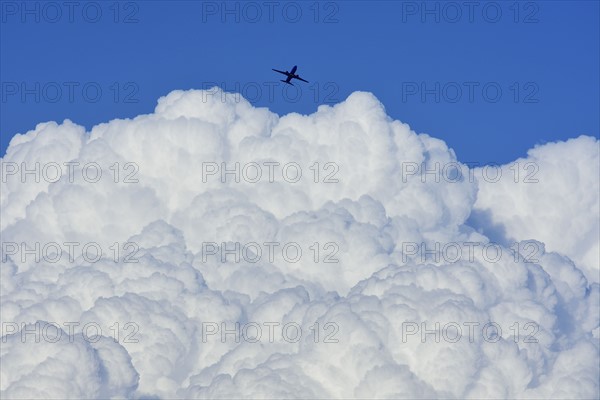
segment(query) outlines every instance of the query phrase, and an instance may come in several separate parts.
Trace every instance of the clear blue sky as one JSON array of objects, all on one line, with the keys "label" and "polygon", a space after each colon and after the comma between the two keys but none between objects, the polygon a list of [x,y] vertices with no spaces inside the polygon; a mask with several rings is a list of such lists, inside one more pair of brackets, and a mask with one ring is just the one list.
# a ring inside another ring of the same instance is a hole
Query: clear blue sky
[{"label": "clear blue sky", "polygon": [[[24,133],[42,121],[70,119],[87,127],[115,118],[126,118],[153,111],[158,98],[175,89],[206,88],[214,81],[230,92],[239,87],[258,106],[266,106],[280,114],[291,112],[312,113],[321,104],[343,100],[354,90],[372,91],[383,103],[389,115],[409,124],[413,129],[445,140],[463,162],[504,163],[523,155],[533,145],[587,134],[599,136],[599,1],[479,2],[390,1],[376,2],[345,1],[335,2],[226,2],[199,2],[193,1],[81,2],[72,9],[68,2],[26,2],[1,1],[1,155],[13,134]],[[283,84],[274,85],[272,99],[268,83],[281,79],[270,68],[287,69],[297,64],[299,74],[307,80],[297,101],[293,101],[294,91],[285,92]]]}]

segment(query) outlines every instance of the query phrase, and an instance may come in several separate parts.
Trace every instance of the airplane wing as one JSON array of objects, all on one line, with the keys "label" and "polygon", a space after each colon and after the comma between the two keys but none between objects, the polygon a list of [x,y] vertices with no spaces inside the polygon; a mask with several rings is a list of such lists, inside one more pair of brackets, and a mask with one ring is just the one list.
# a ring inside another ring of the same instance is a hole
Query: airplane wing
[{"label": "airplane wing", "polygon": [[309,83],[308,81],[304,79],[299,77],[300,76],[296,76],[295,78],[304,82]]},{"label": "airplane wing", "polygon": [[275,69],[272,69],[272,70],[285,75],[288,75],[286,72]]}]

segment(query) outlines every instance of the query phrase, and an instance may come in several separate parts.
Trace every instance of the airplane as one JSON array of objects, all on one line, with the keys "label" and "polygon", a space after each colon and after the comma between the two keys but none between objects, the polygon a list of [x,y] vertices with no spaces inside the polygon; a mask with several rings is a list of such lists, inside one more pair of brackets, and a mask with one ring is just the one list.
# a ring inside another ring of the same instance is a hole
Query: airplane
[{"label": "airplane", "polygon": [[295,74],[296,70],[297,70],[297,66],[294,66],[289,73],[287,70],[286,72],[275,69],[272,69],[272,70],[285,75],[287,76],[287,80],[280,80],[283,82],[287,84],[293,85],[291,82],[292,79],[297,79],[304,82],[309,83],[309,82],[301,78],[300,77],[299,75]]}]

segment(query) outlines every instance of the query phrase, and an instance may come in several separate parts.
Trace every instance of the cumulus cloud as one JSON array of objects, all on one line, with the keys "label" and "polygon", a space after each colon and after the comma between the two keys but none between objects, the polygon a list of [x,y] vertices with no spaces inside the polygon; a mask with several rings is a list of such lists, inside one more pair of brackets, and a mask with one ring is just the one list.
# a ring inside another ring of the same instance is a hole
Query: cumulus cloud
[{"label": "cumulus cloud", "polygon": [[462,164],[447,144],[388,117],[382,104],[370,93],[356,92],[336,106],[322,106],[312,115],[289,114],[281,117],[238,96],[218,90],[173,91],[159,100],[154,113],[98,125],[88,131],[70,121],[43,123],[24,135],[15,135],[2,162],[1,202],[2,262],[1,277],[2,337],[0,394],[7,398],[53,397],[250,398],[593,398],[599,395],[600,288],[598,250],[599,211],[598,140],[586,136],[533,148],[525,158],[492,170]]},{"label": "cumulus cloud", "polygon": [[[506,241],[536,239],[544,242],[549,250],[557,251],[571,258],[587,275],[594,282],[599,282],[600,250],[600,175],[599,140],[588,136],[581,136],[564,142],[550,143],[529,150],[528,157],[519,159],[509,164],[498,167],[498,177],[495,171],[486,173],[485,179],[481,179],[477,200],[474,211],[480,215],[486,215],[489,226],[501,227]],[[483,168],[478,168],[477,172],[484,177]]]}]

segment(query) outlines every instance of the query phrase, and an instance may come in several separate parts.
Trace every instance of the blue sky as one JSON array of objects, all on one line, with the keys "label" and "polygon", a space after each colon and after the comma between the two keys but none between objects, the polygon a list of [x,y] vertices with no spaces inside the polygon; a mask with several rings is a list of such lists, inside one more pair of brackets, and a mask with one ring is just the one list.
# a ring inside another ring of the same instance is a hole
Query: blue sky
[{"label": "blue sky", "polygon": [[[175,89],[209,88],[214,82],[228,91],[240,90],[257,106],[267,107],[278,113],[313,113],[320,104],[336,103],[355,90],[372,91],[385,106],[389,115],[409,124],[413,130],[440,138],[455,150],[460,161],[479,163],[505,163],[523,155],[536,144],[585,135],[599,136],[599,10],[598,1],[488,2],[431,2],[395,1],[371,2],[198,2],[194,1],[80,2],[70,10],[69,2],[1,2],[1,154],[5,152],[12,135],[33,129],[38,122],[69,119],[86,127],[115,118],[128,118],[153,111],[158,98]],[[297,64],[299,74],[311,83],[300,85],[300,94],[278,82],[280,78],[271,68],[288,69]]]}]

